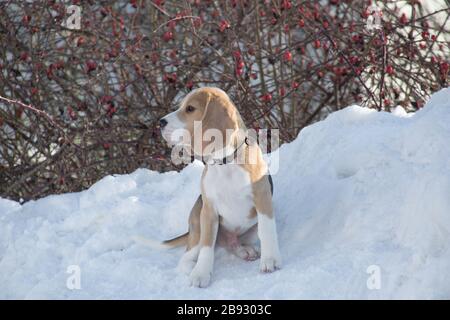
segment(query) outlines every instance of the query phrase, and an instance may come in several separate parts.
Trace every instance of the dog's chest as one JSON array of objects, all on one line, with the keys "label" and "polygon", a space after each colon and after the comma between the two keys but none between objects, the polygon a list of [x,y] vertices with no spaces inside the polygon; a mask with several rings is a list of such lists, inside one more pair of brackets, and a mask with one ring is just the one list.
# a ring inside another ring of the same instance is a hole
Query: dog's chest
[{"label": "dog's chest", "polygon": [[226,165],[215,165],[209,166],[203,181],[205,194],[208,199],[221,217],[221,223],[228,231],[237,232],[243,232],[256,223],[256,218],[250,218],[250,213],[253,206],[253,202],[252,187],[250,177],[247,171],[246,171],[238,165],[232,164]]}]

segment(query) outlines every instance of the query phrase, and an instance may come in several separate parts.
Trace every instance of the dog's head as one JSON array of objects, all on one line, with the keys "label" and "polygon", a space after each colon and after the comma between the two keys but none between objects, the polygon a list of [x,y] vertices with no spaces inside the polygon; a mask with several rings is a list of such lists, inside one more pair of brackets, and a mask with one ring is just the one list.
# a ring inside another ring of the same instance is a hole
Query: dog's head
[{"label": "dog's head", "polygon": [[203,156],[211,154],[236,142],[237,134],[244,126],[240,116],[236,108],[231,100],[223,90],[212,87],[204,87],[195,90],[190,93],[183,99],[179,108],[175,111],[163,117],[160,121],[160,126],[163,137],[169,145],[185,144],[189,144],[194,154]]}]

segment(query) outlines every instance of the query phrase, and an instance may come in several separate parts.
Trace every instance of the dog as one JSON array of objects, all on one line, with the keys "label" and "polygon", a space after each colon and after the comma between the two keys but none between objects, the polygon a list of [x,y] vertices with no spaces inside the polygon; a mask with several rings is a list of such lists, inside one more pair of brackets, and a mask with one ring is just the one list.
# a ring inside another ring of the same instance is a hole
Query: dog
[{"label": "dog", "polygon": [[[207,287],[211,279],[214,261],[214,250],[216,243],[223,246],[240,258],[251,261],[260,258],[260,271],[265,272],[272,272],[282,267],[272,202],[273,184],[258,144],[249,142],[247,130],[237,109],[229,97],[223,90],[212,87],[202,87],[191,92],[183,99],[178,109],[160,119],[160,128],[163,137],[170,146],[175,146],[181,143],[179,139],[174,138],[174,131],[184,130],[194,143],[189,146],[195,158],[201,159],[205,164],[201,180],[201,193],[190,212],[188,233],[162,243],[163,247],[170,248],[186,245],[186,251],[180,260],[179,269],[190,274],[190,285],[197,287]],[[213,142],[222,142],[222,148],[207,148],[213,143],[195,135],[196,128],[205,133],[212,129],[222,135]],[[260,252],[254,245],[259,237],[260,243]],[[236,156],[239,151],[244,161],[237,161]]]}]

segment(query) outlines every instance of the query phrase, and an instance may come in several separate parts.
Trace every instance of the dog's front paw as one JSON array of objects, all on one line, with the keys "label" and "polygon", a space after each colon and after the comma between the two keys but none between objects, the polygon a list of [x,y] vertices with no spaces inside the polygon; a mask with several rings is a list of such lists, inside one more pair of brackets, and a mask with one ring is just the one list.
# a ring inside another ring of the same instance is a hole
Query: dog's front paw
[{"label": "dog's front paw", "polygon": [[202,288],[204,288],[208,286],[210,282],[211,278],[211,272],[207,272],[201,271],[196,268],[194,268],[191,273],[190,276],[190,280],[191,286]]},{"label": "dog's front paw", "polygon": [[260,271],[266,273],[272,272],[276,270],[281,268],[281,257],[279,256],[277,257],[270,256],[266,257],[262,257],[261,259],[260,266]]}]

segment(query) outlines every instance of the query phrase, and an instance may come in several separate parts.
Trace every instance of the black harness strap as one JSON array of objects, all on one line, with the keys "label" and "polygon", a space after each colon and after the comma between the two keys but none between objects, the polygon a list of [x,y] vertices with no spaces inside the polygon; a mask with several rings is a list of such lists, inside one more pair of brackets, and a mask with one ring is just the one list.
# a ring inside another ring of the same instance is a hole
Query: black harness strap
[{"label": "black harness strap", "polygon": [[273,185],[273,181],[271,176],[269,172],[268,177],[271,188],[271,193],[273,196],[273,187],[274,189]]}]

